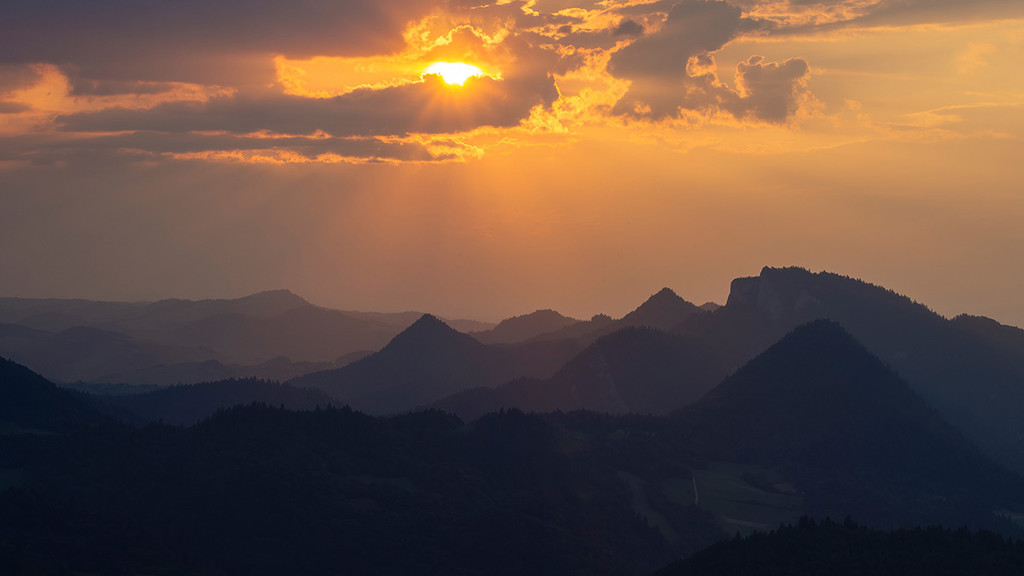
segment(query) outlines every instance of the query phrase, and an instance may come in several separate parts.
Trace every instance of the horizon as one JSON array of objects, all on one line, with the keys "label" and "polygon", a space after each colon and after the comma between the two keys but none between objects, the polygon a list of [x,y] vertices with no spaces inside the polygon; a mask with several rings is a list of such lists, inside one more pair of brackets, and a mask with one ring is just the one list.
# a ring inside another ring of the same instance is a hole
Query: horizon
[{"label": "horizon", "polygon": [[1024,3],[1001,0],[795,2],[758,0],[652,2],[547,0],[472,3],[411,0],[299,4],[261,10],[230,0],[128,9],[119,1],[41,3],[11,0],[0,11],[0,295],[122,301],[235,297],[283,286],[319,305],[346,310],[414,310],[490,322],[548,307],[577,318],[624,314],[663,285],[694,303],[725,302],[731,279],[754,275],[764,266],[797,266],[855,277],[909,296],[946,317],[972,313],[1024,328],[1024,265],[1024,187]]},{"label": "horizon", "polygon": [[[553,306],[541,306],[518,312],[492,316],[474,316],[412,307],[403,309],[375,309],[351,307],[344,304],[333,305],[315,301],[287,287],[266,289],[237,295],[192,298],[170,297],[151,299],[123,300],[109,300],[62,296],[44,297],[0,295],[0,299],[9,298],[75,300],[144,305],[169,300],[202,301],[227,301],[276,292],[287,292],[314,306],[343,312],[397,314],[414,313],[434,316],[443,320],[479,322],[497,324],[504,320],[545,310],[552,310],[564,316],[585,322],[596,315],[606,315],[616,319],[623,317],[653,296],[666,289],[670,290],[679,297],[699,307],[708,304],[725,305],[729,295],[729,290],[718,300],[699,300],[690,298],[671,286],[664,286],[650,292],[635,302],[626,304],[617,311],[601,310],[583,314],[574,314]],[[925,301],[920,300],[914,296],[880,283],[850,275],[828,270],[814,270],[799,266],[765,266],[761,269],[797,269],[806,271],[812,274],[831,274],[852,279],[873,286],[890,290],[914,303],[922,306],[948,320],[961,315],[986,317],[1008,326],[1024,329],[1024,322],[1019,324],[1000,318],[964,311],[949,313],[938,310]],[[733,279],[758,277],[759,273],[745,276],[738,276]]]}]

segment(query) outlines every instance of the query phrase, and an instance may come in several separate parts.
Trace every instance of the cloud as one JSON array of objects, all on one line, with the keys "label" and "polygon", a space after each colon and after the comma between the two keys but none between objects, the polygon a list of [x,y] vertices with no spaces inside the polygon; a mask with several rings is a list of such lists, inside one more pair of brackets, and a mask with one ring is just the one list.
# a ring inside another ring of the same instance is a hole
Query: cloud
[{"label": "cloud", "polygon": [[308,57],[325,53],[355,55],[385,53],[403,48],[403,34],[408,24],[436,9],[438,3],[425,0],[309,0],[301,2],[282,2],[275,0],[179,0],[172,2],[140,2],[136,0],[6,0],[0,4],[0,19],[5,31],[0,37],[0,63],[51,62],[73,71],[73,77],[97,80],[164,81],[233,84],[252,82],[255,77],[272,78],[273,68],[268,55],[283,54],[293,57]]},{"label": "cloud", "polygon": [[742,18],[740,9],[725,2],[698,0],[684,0],[671,9],[661,29],[627,46],[612,56],[608,69],[613,75],[631,81],[629,90],[613,109],[613,113],[638,119],[664,120],[692,112],[708,116],[726,112],[738,119],[750,118],[771,123],[785,123],[795,114],[806,90],[809,67],[804,59],[791,59],[781,64],[764,62],[763,58],[755,56],[738,65],[735,91],[719,80],[713,54],[751,25]]},{"label": "cloud", "polygon": [[774,34],[796,34],[828,32],[845,28],[907,26],[923,24],[959,24],[983,21],[1024,17],[1024,4],[1016,0],[729,0],[733,4],[742,8],[751,18],[763,20]]},{"label": "cloud", "polygon": [[801,58],[791,58],[781,64],[765,62],[762,56],[752,56],[745,62],[738,63],[736,76],[738,91],[727,107],[733,115],[739,118],[747,116],[771,123],[784,123],[797,112],[804,98],[808,96],[806,83],[809,76],[809,64]]},{"label": "cloud", "polygon": [[270,134],[239,135],[224,133],[203,133],[133,132],[113,135],[68,137],[58,140],[36,136],[13,137],[0,140],[0,162],[18,162],[37,165],[55,165],[147,161],[162,159],[227,161],[254,163],[429,162],[463,159],[479,155],[476,148],[459,140],[445,137],[380,138],[374,137],[358,137],[336,138],[320,134],[309,136],[286,136]]},{"label": "cloud", "polygon": [[142,110],[120,108],[61,116],[56,120],[67,132],[157,131],[171,133],[194,131],[224,131],[241,134],[263,131],[301,135],[322,131],[334,136],[433,134],[463,132],[483,126],[505,127],[514,126],[528,116],[532,107],[549,105],[558,95],[551,78],[513,78],[498,81],[488,77],[470,78],[463,87],[447,86],[438,76],[427,76],[421,82],[378,89],[364,88],[336,97],[318,99],[272,93],[240,93],[236,96],[217,98],[204,102],[173,102]]}]

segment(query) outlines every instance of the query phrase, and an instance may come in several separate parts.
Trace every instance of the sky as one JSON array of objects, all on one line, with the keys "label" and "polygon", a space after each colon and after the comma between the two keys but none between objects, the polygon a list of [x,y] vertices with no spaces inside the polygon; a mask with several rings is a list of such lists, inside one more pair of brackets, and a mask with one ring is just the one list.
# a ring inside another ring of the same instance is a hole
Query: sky
[{"label": "sky", "polygon": [[[1019,0],[525,0],[423,0],[175,0],[5,0],[0,6],[0,296],[139,300],[231,297],[286,287],[315,303],[336,308],[387,311],[415,310],[492,321],[546,307],[584,319],[598,312],[621,316],[666,285],[694,303],[725,302],[732,278],[756,275],[763,266],[798,266],[856,277],[901,292],[947,316],[970,312],[1024,327],[1024,3]],[[451,78],[437,62],[469,64],[469,78]]]}]

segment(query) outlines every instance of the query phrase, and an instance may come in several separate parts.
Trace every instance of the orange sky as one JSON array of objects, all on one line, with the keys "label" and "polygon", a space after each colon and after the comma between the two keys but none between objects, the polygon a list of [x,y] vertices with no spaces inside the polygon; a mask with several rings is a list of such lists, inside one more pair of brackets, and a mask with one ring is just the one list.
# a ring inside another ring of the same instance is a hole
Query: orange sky
[{"label": "orange sky", "polygon": [[[1016,0],[681,1],[669,2],[547,0],[500,2],[390,0],[252,4],[226,0],[140,5],[126,0],[90,2],[9,0],[0,11],[0,295],[130,299],[226,297],[285,286],[317,303],[348,309],[415,310],[492,320],[549,306],[571,315],[622,314],[665,285],[693,302],[724,301],[730,280],[772,266],[797,265],[854,276],[895,289],[948,315],[969,311],[1024,327],[1024,144],[1024,4]],[[424,71],[435,61],[470,63],[481,70],[458,87]]]}]

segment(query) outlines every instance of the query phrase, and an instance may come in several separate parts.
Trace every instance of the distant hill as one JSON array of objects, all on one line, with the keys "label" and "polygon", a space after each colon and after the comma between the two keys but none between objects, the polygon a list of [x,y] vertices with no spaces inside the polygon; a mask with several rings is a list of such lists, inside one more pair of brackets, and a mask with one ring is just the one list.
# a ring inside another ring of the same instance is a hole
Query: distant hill
[{"label": "distant hill", "polygon": [[164,345],[140,340],[118,332],[91,327],[75,327],[52,333],[20,326],[0,325],[0,352],[57,382],[88,381],[102,381],[113,373],[139,370],[156,365],[204,361],[217,356],[212,351],[193,346]]},{"label": "distant hill", "polygon": [[877,525],[905,524],[909,521],[965,523],[980,511],[982,517],[1001,507],[1024,510],[1024,480],[992,463],[969,441],[935,412],[897,375],[833,321],[818,321],[799,327],[720,384],[699,401],[675,415],[683,442],[706,459],[734,461],[766,466],[785,475],[804,496],[808,512],[818,516],[840,516],[855,510],[859,517]]},{"label": "distant hill", "polygon": [[275,382],[253,379],[234,379],[169,387],[141,394],[100,397],[104,403],[126,410],[143,422],[161,421],[168,424],[190,426],[213,415],[217,411],[239,405],[258,403],[281,407],[291,410],[312,410],[318,406],[324,408],[332,403],[332,399],[320,391],[309,389],[298,389]]},{"label": "distant hill", "polygon": [[1018,416],[1024,412],[1024,341],[1019,330],[976,319],[947,320],[924,306],[890,290],[851,278],[829,273],[814,273],[798,268],[764,268],[758,277],[734,279],[726,306],[712,312],[692,316],[676,330],[681,334],[701,340],[737,368],[799,325],[820,318],[837,321],[874,354],[893,367],[909,384],[946,418],[996,458],[1019,472],[1024,472],[1024,421]]},{"label": "distant hill", "polygon": [[438,401],[433,407],[452,411],[464,418],[471,419],[501,408],[515,408],[537,412],[578,410],[582,409],[613,413],[639,413],[664,414],[695,401],[728,374],[727,367],[699,342],[650,328],[625,328],[600,338],[548,379],[519,379],[492,389],[469,390]]},{"label": "distant hill", "polygon": [[774,576],[784,574],[807,576],[904,576],[910,574],[983,574],[987,576],[1015,576],[1024,571],[1024,541],[1004,539],[1001,535],[986,531],[951,530],[938,527],[907,529],[885,532],[860,526],[848,519],[841,523],[828,520],[819,523],[805,516],[797,524],[783,526],[769,533],[762,533],[718,543],[690,557],[656,572],[654,576]]},{"label": "distant hill", "polygon": [[401,412],[425,405],[437,399],[465,389],[480,386],[494,386],[522,375],[513,356],[507,349],[484,345],[470,336],[456,331],[434,316],[424,315],[378,352],[340,369],[306,375],[288,382],[295,387],[320,389],[341,402],[372,414],[385,414]]},{"label": "distant hill", "polygon": [[700,308],[678,296],[675,292],[668,288],[664,288],[652,296],[637,308],[622,318],[619,322],[622,327],[638,326],[669,330],[677,326],[692,316],[702,311]]},{"label": "distant hill", "polygon": [[[372,312],[343,310],[342,313],[351,317],[372,322],[394,326],[400,331],[410,326],[424,314],[423,312],[410,311],[402,312]],[[495,324],[471,319],[455,319],[440,317],[443,322],[458,331],[466,333],[485,331],[494,328]]]},{"label": "distant hill", "polygon": [[294,361],[305,362],[333,361],[340,356],[361,350],[379,350],[401,330],[395,326],[354,318],[340,312],[304,304],[277,315],[258,317],[235,313],[209,316],[197,321],[183,324],[163,333],[153,335],[153,339],[164,344],[182,345],[189,343],[215,350],[225,362],[246,365],[257,364],[278,356],[284,356]]},{"label": "distant hill", "polygon": [[499,343],[507,344],[525,341],[540,335],[550,333],[579,323],[579,320],[565,316],[553,310],[545,309],[503,320],[491,330],[471,333],[472,336],[481,342],[486,344]]},{"label": "distant hill", "polygon": [[635,327],[644,327],[668,330],[675,328],[689,319],[706,311],[681,298],[669,288],[663,288],[622,318],[616,320],[604,314],[595,315],[590,321],[578,322],[556,330],[534,336],[536,340],[576,339],[584,346],[591,344],[601,337],[624,328]]},{"label": "distant hill", "polygon": [[[97,382],[163,385],[253,376],[284,380],[312,372],[339,367],[380,348],[420,317],[421,313],[342,312],[312,305],[288,290],[274,290],[235,299],[189,300],[171,299],[148,303],[95,302],[82,300],[0,298],[0,353],[26,364],[58,382]],[[489,330],[493,324],[468,320],[454,320],[451,324],[461,330]]]}]

